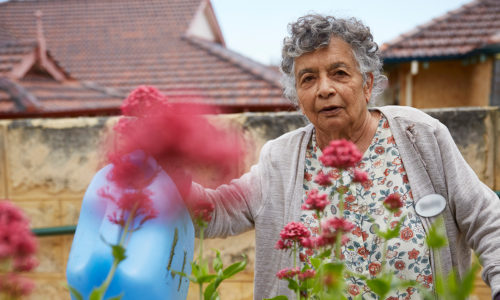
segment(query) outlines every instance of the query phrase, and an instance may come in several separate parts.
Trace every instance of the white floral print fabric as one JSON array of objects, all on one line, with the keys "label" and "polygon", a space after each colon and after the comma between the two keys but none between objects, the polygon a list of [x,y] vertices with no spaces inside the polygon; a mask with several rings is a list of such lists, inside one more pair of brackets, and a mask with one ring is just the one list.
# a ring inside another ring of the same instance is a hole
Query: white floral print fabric
[{"label": "white floral print fabric", "polygon": [[[357,167],[368,174],[368,181],[362,184],[352,182],[351,176],[345,171],[341,174],[338,169],[323,167],[318,159],[322,155],[321,150],[316,144],[314,133],[306,152],[304,183],[304,202],[307,197],[308,192],[313,189],[318,189],[320,193],[329,194],[330,204],[325,208],[326,218],[338,216],[339,210],[339,196],[336,190],[342,185],[348,187],[344,200],[344,217],[356,226],[348,236],[350,240],[342,249],[342,255],[347,267],[352,271],[371,277],[380,271],[383,252],[383,241],[374,233],[377,227],[383,230],[395,225],[401,216],[407,215],[401,227],[400,238],[390,240],[388,244],[387,259],[387,267],[391,269],[395,275],[403,279],[416,280],[428,288],[432,288],[433,278],[430,260],[430,252],[425,243],[425,233],[421,222],[414,209],[412,196],[405,169],[401,161],[399,153],[386,118],[382,116],[378,125],[377,131],[370,146],[364,154],[362,160]],[[348,294],[353,297],[361,294],[363,299],[378,298],[368,288],[363,281],[350,277],[347,281]],[[394,217],[385,209],[382,202],[392,193],[399,193],[404,203],[403,207]],[[300,221],[308,227],[313,235],[318,235],[319,224],[312,211],[303,211]],[[386,299],[399,299],[420,298],[416,289],[408,288],[389,294]],[[314,178],[320,170],[333,175],[332,186],[323,187],[314,182]],[[300,256],[302,260],[313,253],[312,250],[301,249]]]}]

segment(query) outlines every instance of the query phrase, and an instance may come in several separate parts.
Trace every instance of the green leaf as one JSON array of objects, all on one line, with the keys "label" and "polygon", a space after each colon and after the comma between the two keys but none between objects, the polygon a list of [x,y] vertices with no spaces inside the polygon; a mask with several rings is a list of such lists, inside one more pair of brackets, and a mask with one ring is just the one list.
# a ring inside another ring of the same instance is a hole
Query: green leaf
[{"label": "green leaf", "polygon": [[288,300],[288,297],[283,295],[281,295],[271,298],[265,298],[262,300]]},{"label": "green leaf", "polygon": [[437,275],[435,279],[435,290],[438,296],[439,295],[444,295],[445,291],[445,287],[444,282],[442,275]]},{"label": "green leaf", "polygon": [[477,272],[479,271],[481,267],[479,263],[478,262],[474,262],[471,267],[467,272],[464,277],[459,287],[458,293],[464,297],[464,299],[468,297],[472,292],[474,288],[474,283]]},{"label": "green leaf", "polygon": [[120,245],[112,245],[112,253],[114,258],[118,260],[118,262],[120,262],[127,258],[126,257],[125,253],[126,251],[124,247]]},{"label": "green leaf", "polygon": [[216,256],[213,260],[213,267],[215,271],[219,271],[219,270],[223,269],[223,265],[219,250],[218,252],[216,249]]},{"label": "green leaf", "polygon": [[392,275],[390,274],[385,274],[381,276],[380,277],[368,280],[366,282],[369,288],[381,298],[383,299],[391,289]]},{"label": "green leaf", "polygon": [[381,231],[376,231],[377,235],[385,239],[386,240],[388,240],[399,237],[401,226],[403,223],[406,217],[407,216],[402,216],[396,225],[393,229],[386,229],[388,230],[383,232]]},{"label": "green leaf", "polygon": [[207,286],[204,293],[204,299],[207,300],[211,300],[218,287],[223,280],[227,279],[241,271],[245,269],[247,264],[247,258],[244,254],[243,256],[244,260],[240,262],[235,263],[223,270],[222,275],[223,276],[216,276],[216,279]]},{"label": "green leaf", "polygon": [[205,283],[213,281],[216,277],[217,279],[217,275],[213,274],[208,274],[206,275],[202,275],[197,277],[197,282],[200,283]]},{"label": "green leaf", "polygon": [[288,278],[284,278],[288,281],[289,285],[288,283],[288,287],[290,290],[297,291],[299,288],[299,284],[294,279]]},{"label": "green leaf", "polygon": [[89,296],[89,300],[99,300],[103,299],[104,293],[101,288],[94,288]]},{"label": "green leaf", "polygon": [[121,300],[122,296],[123,298],[123,293],[121,294],[120,295],[109,298],[108,300]]},{"label": "green leaf", "polygon": [[74,288],[75,287],[69,286],[70,294],[74,296],[77,300],[83,300],[83,298],[81,294],[80,295],[79,291]]},{"label": "green leaf", "polygon": [[328,249],[324,251],[317,256],[317,258],[323,259],[321,258],[330,258],[331,256],[332,250],[330,249]]},{"label": "green leaf", "polygon": [[447,245],[447,239],[445,234],[444,233],[444,221],[443,217],[439,217],[431,227],[426,238],[426,242],[428,246],[432,249],[438,249],[443,247]]},{"label": "green leaf", "polygon": [[248,257],[244,256],[244,260],[233,264],[228,267],[229,268],[224,269],[223,273],[224,279],[226,279],[242,271],[246,268],[247,264],[247,258]]},{"label": "green leaf", "polygon": [[318,258],[310,258],[311,265],[317,270],[320,267],[321,263],[322,260]]}]

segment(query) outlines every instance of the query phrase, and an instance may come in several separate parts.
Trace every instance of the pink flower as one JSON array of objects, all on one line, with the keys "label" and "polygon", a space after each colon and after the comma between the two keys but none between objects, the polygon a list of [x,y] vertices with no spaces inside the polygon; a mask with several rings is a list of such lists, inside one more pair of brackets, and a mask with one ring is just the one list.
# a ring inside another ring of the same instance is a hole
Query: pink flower
[{"label": "pink flower", "polygon": [[290,222],[283,228],[280,234],[281,239],[276,243],[275,248],[279,250],[286,250],[291,248],[298,243],[302,243],[302,240],[306,239],[310,237],[310,232],[305,226],[305,225],[299,222]]},{"label": "pink flower", "polygon": [[288,240],[294,241],[298,241],[302,238],[311,236],[309,231],[304,224],[303,224],[299,222],[289,222],[283,229],[280,233],[280,235],[281,239],[285,241]]},{"label": "pink flower", "polygon": [[196,105],[190,100],[198,100],[192,91],[186,92],[186,96],[179,95],[175,102],[170,102],[156,88],[148,86],[141,86],[132,92],[122,105],[122,112],[128,118],[122,118],[114,129],[115,133],[114,140],[109,142],[108,156],[120,158],[139,149],[155,159],[170,176],[178,186],[179,180],[176,175],[185,173],[172,171],[176,169],[189,170],[195,175],[205,176],[213,173],[218,182],[213,182],[214,186],[218,186],[227,180],[234,172],[239,163],[245,148],[243,138],[237,132],[226,130],[220,130],[211,124],[205,115],[215,111],[203,105]]},{"label": "pink flower", "polygon": [[394,193],[390,195],[383,201],[384,206],[390,211],[393,212],[393,213],[397,211],[403,206],[403,202],[399,193]]},{"label": "pink flower", "polygon": [[10,202],[6,200],[0,200],[0,260],[11,256],[24,258],[35,254],[37,246],[36,240],[29,227],[29,222],[20,209]]},{"label": "pink flower", "polygon": [[325,194],[319,194],[318,189],[314,189],[309,192],[306,201],[305,199],[305,204],[302,205],[302,209],[305,210],[310,210],[323,211],[323,209],[330,203],[327,199],[327,195]]},{"label": "pink flower", "polygon": [[293,244],[293,242],[289,240],[284,241],[279,239],[275,246],[275,249],[280,250],[284,250],[292,248]]},{"label": "pink flower", "polygon": [[0,200],[0,265],[2,264],[11,269],[0,269],[0,283],[0,292],[4,293],[8,298],[17,298],[29,294],[32,290],[34,286],[31,280],[18,276],[16,272],[30,271],[38,265],[38,260],[34,257],[37,247],[37,242],[29,227],[29,222],[20,209],[10,202],[6,200]]},{"label": "pink flower", "polygon": [[193,204],[191,209],[193,216],[194,219],[198,219],[207,223],[211,221],[213,212],[215,207],[213,203],[208,201],[197,201],[199,202]]},{"label": "pink flower", "polygon": [[353,183],[354,182],[363,183],[367,181],[368,179],[368,174],[365,172],[358,169],[354,169]]},{"label": "pink flower", "polygon": [[314,277],[316,273],[315,270],[311,269],[308,269],[303,272],[299,273],[298,278],[302,281],[307,279],[312,278]]},{"label": "pink flower", "polygon": [[[108,216],[109,221],[123,227],[126,223],[127,219],[132,215],[134,222],[131,224],[138,227],[148,220],[156,217],[158,213],[154,207],[152,199],[149,197],[153,194],[145,189],[129,189],[117,198],[109,192],[109,188],[105,186],[98,191],[98,195],[115,203],[118,209]],[[130,229],[134,231],[134,228]]]},{"label": "pink flower", "polygon": [[322,170],[320,170],[316,176],[314,180],[317,183],[322,186],[328,186],[332,184],[331,179],[331,175],[329,174],[324,174]]},{"label": "pink flower", "polygon": [[337,231],[341,231],[344,233],[350,232],[351,230],[355,228],[355,225],[351,222],[343,218],[342,218],[335,217],[324,220],[321,225],[322,231],[325,235],[334,235]]},{"label": "pink flower", "polygon": [[126,116],[135,116],[135,117],[148,115],[157,111],[161,109],[161,106],[166,106],[168,103],[167,98],[162,94],[155,88],[151,86],[140,86],[133,90],[130,94],[124,101],[121,107],[122,113]]},{"label": "pink flower", "polygon": [[298,274],[300,274],[300,270],[299,267],[294,267],[296,268],[286,268],[281,270],[276,273],[276,275],[279,279],[283,279],[287,278],[291,279]]},{"label": "pink flower", "polygon": [[31,256],[26,256],[22,257],[15,257],[14,260],[14,265],[13,267],[15,271],[21,272],[25,272],[30,271],[37,267],[39,263],[39,262],[35,257]]},{"label": "pink flower", "polygon": [[9,274],[0,275],[0,292],[1,292],[8,296],[7,299],[14,299],[29,295],[33,290],[35,286],[33,282],[29,279],[20,276],[14,273],[7,273]]},{"label": "pink flower", "polygon": [[341,140],[337,140],[331,141],[329,145],[323,150],[323,155],[319,158],[323,165],[328,167],[332,167],[342,169],[346,169],[354,166],[361,160],[362,156],[355,144],[349,141],[343,139]]}]

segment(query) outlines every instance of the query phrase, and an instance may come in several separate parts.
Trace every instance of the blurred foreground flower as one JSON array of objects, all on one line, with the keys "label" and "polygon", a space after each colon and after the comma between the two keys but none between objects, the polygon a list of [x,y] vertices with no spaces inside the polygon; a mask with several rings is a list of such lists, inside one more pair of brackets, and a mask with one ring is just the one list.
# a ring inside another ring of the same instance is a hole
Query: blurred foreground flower
[{"label": "blurred foreground flower", "polygon": [[18,272],[27,272],[32,270],[38,265],[38,261],[34,256],[37,249],[37,242],[29,227],[29,222],[20,209],[9,201],[5,200],[0,200],[0,300],[3,296],[7,299],[17,299],[32,292],[34,285],[32,281],[19,275]]},{"label": "blurred foreground flower", "polygon": [[[121,227],[117,244],[105,241],[111,248],[113,263],[103,283],[92,291],[89,299],[103,299],[120,263],[127,258],[127,244],[133,234],[141,228],[148,227],[144,223],[160,215],[152,199],[157,196],[150,190],[150,186],[159,173],[165,172],[172,179],[198,227],[201,228],[200,241],[203,241],[203,230],[211,219],[214,205],[202,199],[187,199],[191,186],[191,175],[201,170],[204,175],[209,174],[211,178],[225,177],[235,170],[244,149],[241,135],[217,129],[209,123],[206,115],[215,112],[207,107],[188,103],[172,102],[154,87],[140,86],[131,92],[121,107],[123,116],[114,127],[114,134],[108,142],[106,151],[108,162],[113,166],[106,178],[112,184],[103,187],[97,192],[106,208],[109,204],[113,209],[108,210],[107,220]],[[221,281],[232,276],[233,272],[244,269],[247,260],[223,270],[222,263],[216,265],[225,273],[214,277],[207,277],[208,268],[203,256],[201,243],[198,263],[192,262],[192,276],[181,272],[169,269],[172,273],[187,277],[192,281],[200,284],[200,291],[203,284],[211,282],[207,287],[206,294],[215,295],[217,287]],[[72,294],[79,299],[79,292],[75,289],[71,289]],[[174,210],[169,210],[170,214],[175,214]]]}]

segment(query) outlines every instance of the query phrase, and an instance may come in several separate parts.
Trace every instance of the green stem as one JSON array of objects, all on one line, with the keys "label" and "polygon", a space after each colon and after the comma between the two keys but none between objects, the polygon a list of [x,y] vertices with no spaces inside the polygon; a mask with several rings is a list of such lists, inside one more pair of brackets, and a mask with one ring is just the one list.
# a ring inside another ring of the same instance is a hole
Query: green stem
[{"label": "green stem", "polygon": [[[340,174],[339,185],[340,183],[339,189],[340,187],[339,206],[339,218],[344,219],[344,194],[345,196],[343,177],[343,170],[339,169]],[[338,262],[339,261],[341,260],[341,245],[342,235],[343,235],[342,231],[339,231],[339,235],[338,233],[336,237],[335,250],[335,256]]]},{"label": "green stem", "polygon": [[[296,243],[294,243],[293,250],[293,268],[295,269],[297,266],[297,248],[298,248]],[[296,293],[297,300],[300,300],[300,288],[297,288]],[[298,284],[299,282],[299,277],[298,273],[296,276],[297,282]]]},{"label": "green stem", "polygon": [[[118,264],[122,261],[115,257],[111,268],[105,280],[101,286],[98,289],[102,291],[102,292],[99,299],[103,299],[106,292],[109,286],[118,266]],[[135,212],[137,208],[138,204],[137,202],[132,209],[128,217],[125,225],[118,245],[123,247],[125,240],[126,236],[130,233],[129,230],[130,225],[134,218]]]},{"label": "green stem", "polygon": [[338,262],[339,261],[341,260],[341,243],[343,232],[341,231],[339,231],[336,237],[335,250],[335,256]]},{"label": "green stem", "polygon": [[[200,226],[199,248],[199,256],[198,258],[200,267],[203,268],[203,249],[204,231],[204,225]],[[203,298],[203,283],[200,282],[199,285],[199,299],[202,300]]]},{"label": "green stem", "polygon": [[[388,242],[388,240],[384,238],[384,242],[382,254],[382,271],[384,272],[386,267],[387,261]],[[391,212],[388,219],[388,229],[386,230],[391,230],[391,224],[393,213]]]}]

